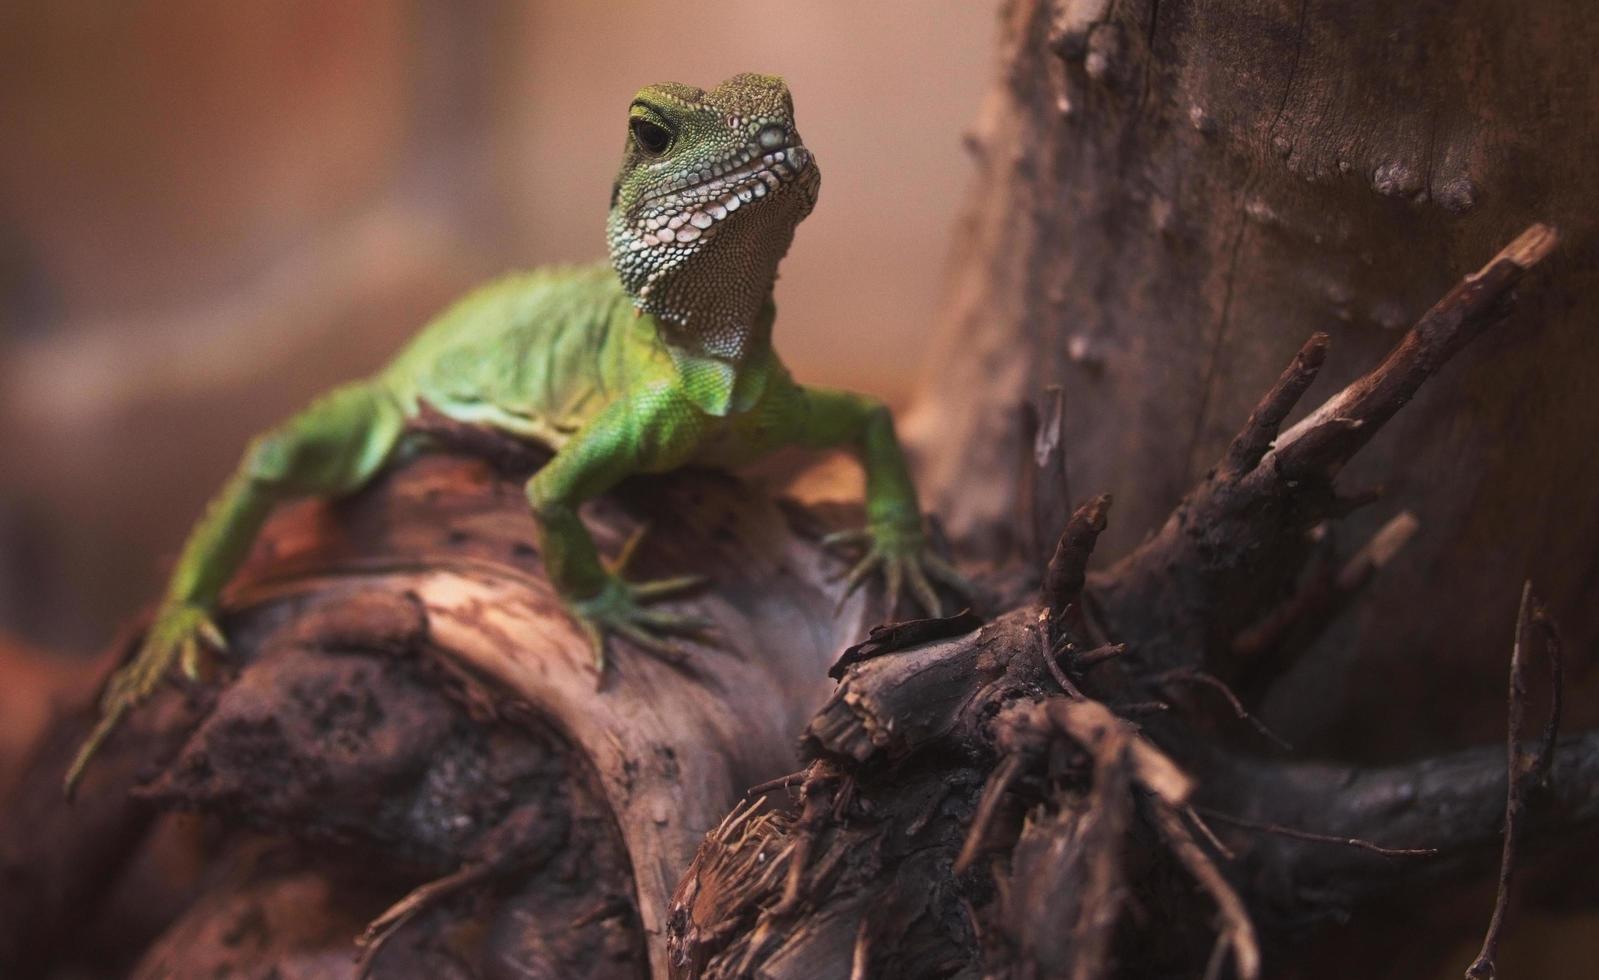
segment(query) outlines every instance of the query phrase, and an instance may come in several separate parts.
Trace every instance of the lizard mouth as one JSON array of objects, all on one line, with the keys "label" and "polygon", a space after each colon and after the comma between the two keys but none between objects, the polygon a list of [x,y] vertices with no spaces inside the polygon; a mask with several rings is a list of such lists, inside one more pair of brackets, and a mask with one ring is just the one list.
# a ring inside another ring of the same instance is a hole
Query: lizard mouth
[{"label": "lizard mouth", "polygon": [[690,242],[708,233],[714,234],[717,225],[742,207],[795,184],[813,200],[816,170],[813,155],[798,142],[767,150],[753,144],[734,157],[702,169],[641,200],[644,209],[638,226],[643,234],[638,247],[646,247],[674,241]]}]

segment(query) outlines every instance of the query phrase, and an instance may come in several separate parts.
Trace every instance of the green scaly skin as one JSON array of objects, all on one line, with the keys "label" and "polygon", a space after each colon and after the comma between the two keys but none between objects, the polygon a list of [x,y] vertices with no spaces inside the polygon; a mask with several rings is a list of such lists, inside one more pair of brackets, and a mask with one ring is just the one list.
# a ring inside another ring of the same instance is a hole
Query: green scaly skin
[{"label": "green scaly skin", "polygon": [[676,653],[668,635],[699,633],[703,621],[647,608],[647,603],[698,584],[692,577],[634,584],[602,560],[578,516],[579,505],[631,475],[669,471],[689,464],[737,467],[784,446],[853,448],[867,474],[866,528],[830,538],[829,544],[859,545],[865,554],[848,574],[850,591],[875,572],[885,575],[891,612],[905,586],[931,614],[940,611],[935,577],[964,593],[964,581],[927,548],[917,497],[885,406],[863,395],[795,384],[771,346],[773,281],[798,224],[813,208],[821,178],[795,130],[790,93],[779,78],[744,73],[709,92],[673,83],[644,88],[630,105],[627,142],[608,221],[610,263],[506,277],[471,294],[431,323],[389,366],[371,378],[336,389],[255,443],[188,539],[159,611],[136,658],[113,676],[102,699],[100,719],[66,777],[69,791],[96,748],[128,710],[148,696],[176,660],[188,676],[197,678],[204,652],[225,647],[212,616],[219,596],[276,503],[298,496],[334,497],[358,490],[381,469],[424,404],[458,421],[488,425],[557,450],[526,486],[548,575],[593,644],[596,668],[603,673],[606,638],[614,633],[654,653]]}]

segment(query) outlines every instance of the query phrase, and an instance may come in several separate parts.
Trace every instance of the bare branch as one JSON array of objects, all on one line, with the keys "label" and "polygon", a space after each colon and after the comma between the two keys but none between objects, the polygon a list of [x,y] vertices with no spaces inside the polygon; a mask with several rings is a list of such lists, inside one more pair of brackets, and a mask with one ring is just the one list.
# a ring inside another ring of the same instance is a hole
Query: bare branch
[{"label": "bare branch", "polygon": [[[1107,572],[1094,576],[1093,593],[1113,637],[1127,641],[1140,659],[1157,668],[1198,665],[1228,679],[1240,657],[1233,644],[1240,632],[1257,625],[1285,600],[1284,584],[1297,581],[1311,550],[1304,533],[1345,508],[1331,482],[1344,464],[1460,350],[1508,311],[1510,289],[1555,247],[1556,233],[1542,224],[1532,226],[1478,272],[1464,278],[1424,315],[1381,362],[1276,439],[1275,447],[1260,453],[1277,424],[1309,381],[1323,346],[1314,337],[1261,402],[1218,466],[1185,497],[1160,530]],[[1249,646],[1264,638],[1246,638]]]},{"label": "bare branch", "polygon": [[1081,671],[1124,655],[1127,650],[1126,644],[1120,643],[1102,645],[1080,653],[1075,652],[1069,645],[1067,651],[1072,659],[1072,664],[1075,669]]},{"label": "bare branch", "polygon": [[1067,696],[1075,700],[1082,700],[1084,695],[1066,674],[1057,661],[1049,642],[1047,616],[1041,615],[1038,631],[1038,644],[1041,657],[1049,673]]},{"label": "bare branch", "polygon": [[[1260,824],[1292,828],[1312,826],[1327,837],[1381,841],[1388,848],[1436,850],[1431,861],[1400,861],[1370,848],[1329,846],[1324,842],[1276,833],[1240,853],[1239,880],[1251,881],[1250,905],[1271,915],[1262,927],[1274,932],[1291,931],[1336,916],[1403,887],[1482,873],[1484,852],[1502,841],[1506,793],[1504,746],[1493,745],[1383,768],[1236,760],[1207,769],[1201,800],[1207,814],[1219,813]],[[1599,825],[1599,731],[1560,739],[1554,753],[1548,785],[1526,822],[1528,832],[1553,841]],[[1536,747],[1523,745],[1522,752],[1531,757]]]},{"label": "bare branch", "polygon": [[1287,416],[1314,380],[1324,362],[1329,342],[1328,334],[1317,332],[1309,338],[1273,386],[1261,400],[1227,450],[1217,476],[1224,480],[1235,480],[1253,470],[1270,448]]},{"label": "bare branch", "polygon": [[1302,478],[1315,471],[1331,476],[1413,397],[1421,385],[1484,329],[1504,316],[1508,308],[1501,302],[1523,275],[1546,257],[1558,243],[1558,235],[1551,226],[1534,223],[1476,273],[1469,275],[1427,311],[1381,364],[1322,405],[1279,439],[1269,461],[1292,478]]}]

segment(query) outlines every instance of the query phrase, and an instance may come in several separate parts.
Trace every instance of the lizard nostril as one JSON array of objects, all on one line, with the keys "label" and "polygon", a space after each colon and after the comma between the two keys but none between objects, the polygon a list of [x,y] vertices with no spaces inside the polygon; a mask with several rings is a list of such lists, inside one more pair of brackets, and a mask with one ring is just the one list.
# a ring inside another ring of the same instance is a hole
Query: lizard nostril
[{"label": "lizard nostril", "polygon": [[759,133],[757,138],[760,146],[764,149],[769,151],[783,147],[787,141],[787,133],[785,127],[775,124],[764,127]]}]

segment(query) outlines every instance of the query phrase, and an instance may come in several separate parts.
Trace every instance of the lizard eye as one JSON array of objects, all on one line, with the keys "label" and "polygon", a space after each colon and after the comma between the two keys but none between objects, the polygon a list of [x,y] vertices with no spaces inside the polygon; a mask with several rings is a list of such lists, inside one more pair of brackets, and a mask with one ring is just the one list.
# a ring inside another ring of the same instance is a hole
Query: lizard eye
[{"label": "lizard eye", "polygon": [[636,118],[631,121],[630,126],[633,137],[638,146],[648,155],[657,156],[665,152],[671,143],[673,134],[665,128],[644,118]]}]

